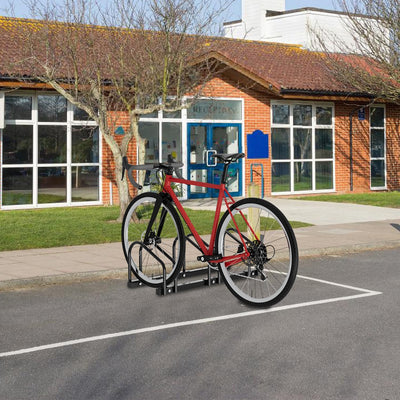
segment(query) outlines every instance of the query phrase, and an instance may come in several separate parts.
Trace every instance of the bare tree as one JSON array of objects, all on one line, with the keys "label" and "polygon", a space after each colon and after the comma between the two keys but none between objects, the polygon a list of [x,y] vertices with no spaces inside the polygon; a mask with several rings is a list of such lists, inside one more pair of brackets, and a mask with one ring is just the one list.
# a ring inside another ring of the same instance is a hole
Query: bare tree
[{"label": "bare tree", "polygon": [[[122,157],[126,155],[134,137],[138,147],[138,162],[144,163],[145,147],[138,129],[138,123],[141,116],[161,110],[174,111],[187,107],[201,94],[205,85],[217,72],[216,64],[204,62],[199,66],[189,61],[206,49],[209,36],[216,33],[214,23],[229,4],[225,1],[207,0],[114,0],[106,9],[100,7],[95,0],[28,0],[32,16],[38,20],[26,22],[24,29],[20,29],[14,40],[21,50],[19,59],[15,59],[12,68],[13,74],[19,79],[44,82],[77,107],[85,111],[98,125],[107,144],[113,155],[120,202],[120,220],[130,200],[130,193],[126,179],[121,182]],[[129,115],[127,124],[129,128],[122,138],[118,138],[113,134],[123,115]],[[189,100],[183,101],[189,95]]]},{"label": "bare tree", "polygon": [[[319,48],[323,49],[326,53],[327,66],[338,81],[344,84],[349,88],[349,92],[372,95],[370,97],[384,99],[399,104],[400,100],[400,4],[398,0],[336,0],[337,5],[345,13],[342,19],[353,40],[345,41],[321,28],[312,30]],[[330,49],[334,47],[337,51],[333,53]]]}]

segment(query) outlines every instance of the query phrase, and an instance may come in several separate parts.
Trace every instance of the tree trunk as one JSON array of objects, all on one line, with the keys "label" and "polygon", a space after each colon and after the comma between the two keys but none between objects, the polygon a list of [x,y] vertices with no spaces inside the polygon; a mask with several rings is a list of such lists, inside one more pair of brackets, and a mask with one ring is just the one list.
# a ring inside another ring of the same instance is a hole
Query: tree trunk
[{"label": "tree trunk", "polygon": [[126,173],[123,180],[121,180],[122,176],[122,158],[123,156],[122,151],[118,144],[110,134],[104,134],[104,138],[112,153],[115,164],[115,170],[114,175],[118,190],[119,197],[120,213],[117,219],[118,222],[122,222],[125,211],[131,200],[127,178]]},{"label": "tree trunk", "polygon": [[117,154],[119,155],[114,155],[114,159],[116,164],[115,172],[115,176],[119,195],[119,199],[120,211],[119,217],[117,219],[118,222],[122,222],[124,214],[131,200],[131,196],[130,196],[126,173],[123,180],[121,180],[122,174],[122,158],[121,154]]}]

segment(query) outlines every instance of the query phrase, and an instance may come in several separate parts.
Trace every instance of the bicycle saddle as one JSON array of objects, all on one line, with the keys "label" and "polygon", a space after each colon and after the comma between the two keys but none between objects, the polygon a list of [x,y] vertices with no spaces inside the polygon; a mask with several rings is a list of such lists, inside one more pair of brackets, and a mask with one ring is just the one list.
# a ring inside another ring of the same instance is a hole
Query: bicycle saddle
[{"label": "bicycle saddle", "polygon": [[231,163],[235,162],[240,159],[245,157],[245,155],[244,153],[240,153],[224,154],[220,153],[222,154],[215,154],[211,155],[211,157],[216,158],[221,161],[225,163]]}]

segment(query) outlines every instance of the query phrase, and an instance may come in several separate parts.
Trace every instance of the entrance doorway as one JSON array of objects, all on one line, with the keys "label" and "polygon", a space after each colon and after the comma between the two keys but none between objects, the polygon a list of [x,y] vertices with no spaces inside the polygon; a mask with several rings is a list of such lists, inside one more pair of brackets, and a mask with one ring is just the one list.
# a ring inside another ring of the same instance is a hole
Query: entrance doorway
[{"label": "entrance doorway", "polygon": [[[219,184],[223,169],[223,164],[216,162],[212,155],[218,153],[238,153],[242,151],[241,136],[241,124],[215,124],[189,123],[188,128],[188,176],[190,180]],[[242,160],[238,160],[237,162],[230,165],[228,173],[228,189],[233,196],[242,196]],[[188,198],[198,198],[217,197],[219,191],[203,187],[189,186]]]}]

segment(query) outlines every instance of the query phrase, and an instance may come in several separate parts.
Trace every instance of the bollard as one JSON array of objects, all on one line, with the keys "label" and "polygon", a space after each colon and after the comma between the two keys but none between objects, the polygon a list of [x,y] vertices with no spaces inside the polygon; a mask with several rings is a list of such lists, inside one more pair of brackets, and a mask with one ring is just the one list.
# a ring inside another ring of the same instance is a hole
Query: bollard
[{"label": "bollard", "polygon": [[[260,240],[260,214],[261,210],[257,208],[248,208],[248,221],[253,231],[251,231],[248,227],[247,232],[248,237],[253,241],[256,240]],[[248,197],[255,197],[260,198],[260,189],[258,185],[251,183],[248,187]]]}]

